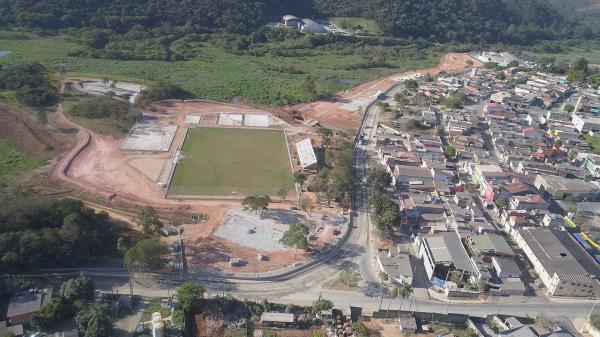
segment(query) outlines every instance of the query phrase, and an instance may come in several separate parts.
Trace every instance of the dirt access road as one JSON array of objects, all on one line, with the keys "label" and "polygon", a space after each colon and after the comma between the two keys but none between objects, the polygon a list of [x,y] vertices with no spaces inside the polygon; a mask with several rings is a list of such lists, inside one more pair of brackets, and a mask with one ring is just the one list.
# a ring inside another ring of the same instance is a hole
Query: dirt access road
[{"label": "dirt access road", "polygon": [[[437,67],[406,72],[385,77],[364,83],[349,90],[341,93],[329,100],[322,100],[307,104],[302,104],[291,107],[291,109],[301,112],[305,119],[312,119],[317,120],[321,123],[335,128],[357,130],[360,125],[362,114],[357,111],[359,107],[364,109],[368,103],[373,100],[373,96],[379,91],[385,91],[398,81],[399,78],[418,74],[428,74],[434,76],[442,72],[451,73],[463,71],[471,67],[481,67],[482,63],[465,53],[447,53],[440,61]],[[468,60],[474,63],[472,65],[468,64]]]}]

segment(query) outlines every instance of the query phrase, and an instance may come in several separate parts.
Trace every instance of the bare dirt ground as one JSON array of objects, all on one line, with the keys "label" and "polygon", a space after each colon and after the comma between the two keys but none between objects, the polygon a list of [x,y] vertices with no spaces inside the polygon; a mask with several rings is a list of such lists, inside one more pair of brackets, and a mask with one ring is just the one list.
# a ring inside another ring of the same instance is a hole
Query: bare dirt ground
[{"label": "bare dirt ground", "polygon": [[[378,91],[383,91],[390,87],[397,81],[400,76],[410,76],[419,73],[423,74],[436,75],[442,72],[450,73],[464,70],[469,67],[479,67],[483,64],[465,53],[449,53],[444,56],[437,67],[407,72],[401,74],[397,74],[367,82],[339,94],[330,100],[324,100],[311,103],[293,106],[292,109],[301,112],[305,119],[312,119],[320,121],[322,123],[335,128],[356,130],[359,126],[363,115],[357,111],[349,111],[341,106],[354,101],[363,101],[367,103],[373,99],[374,94]],[[472,66],[467,65],[468,60],[473,62]],[[360,106],[364,109],[366,104]]]},{"label": "bare dirt ground", "polygon": [[64,149],[66,145],[64,140],[59,139],[55,134],[42,126],[26,112],[0,103],[0,139],[5,139],[12,144],[29,155],[36,156],[52,156]]}]

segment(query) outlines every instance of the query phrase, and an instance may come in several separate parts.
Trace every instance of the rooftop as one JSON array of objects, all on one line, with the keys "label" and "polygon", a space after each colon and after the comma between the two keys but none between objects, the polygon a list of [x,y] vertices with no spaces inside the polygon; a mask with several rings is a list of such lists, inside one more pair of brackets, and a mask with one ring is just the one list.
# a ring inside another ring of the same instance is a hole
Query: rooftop
[{"label": "rooftop", "polygon": [[304,168],[317,164],[317,160],[310,138],[306,138],[296,143],[296,146],[301,166]]},{"label": "rooftop", "polygon": [[457,233],[455,232],[444,232],[434,235],[424,237],[424,240],[430,251],[433,259],[435,263],[452,263],[457,269],[473,273],[475,272],[475,268],[470,259]]},{"label": "rooftop", "polygon": [[481,235],[473,235],[470,237],[475,247],[481,251],[500,254],[505,255],[514,255],[513,251],[506,241],[503,236],[492,234],[485,234]]},{"label": "rooftop", "polygon": [[582,275],[591,275],[600,276],[600,270],[595,263],[591,263],[586,252],[570,238],[570,234],[564,231],[542,228],[531,228],[518,231],[540,262],[543,267],[547,270],[548,274],[561,273],[565,276],[569,274]]}]

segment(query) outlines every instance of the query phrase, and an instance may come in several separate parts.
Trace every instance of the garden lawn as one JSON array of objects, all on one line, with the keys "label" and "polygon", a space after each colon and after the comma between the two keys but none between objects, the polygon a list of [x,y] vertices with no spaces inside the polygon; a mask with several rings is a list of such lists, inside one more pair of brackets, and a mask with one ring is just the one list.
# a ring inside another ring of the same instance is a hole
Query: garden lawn
[{"label": "garden lawn", "polygon": [[31,157],[25,153],[21,151],[5,140],[0,139],[0,188],[5,187],[19,175],[33,170],[39,166],[45,163],[45,159]]},{"label": "garden lawn", "polygon": [[285,137],[282,131],[271,130],[238,129],[216,128],[195,128],[188,131],[182,150],[180,161],[177,165],[169,187],[168,197],[203,195],[235,196],[259,194],[275,195],[279,188],[293,186],[293,181],[291,167]]}]

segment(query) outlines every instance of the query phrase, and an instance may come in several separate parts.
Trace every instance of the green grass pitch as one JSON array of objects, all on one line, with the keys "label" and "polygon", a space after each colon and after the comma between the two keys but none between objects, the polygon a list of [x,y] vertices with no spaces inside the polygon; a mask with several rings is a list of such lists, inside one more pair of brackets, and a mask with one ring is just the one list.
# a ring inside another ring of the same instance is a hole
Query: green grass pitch
[{"label": "green grass pitch", "polygon": [[293,179],[285,137],[283,131],[271,130],[240,129],[226,128],[195,128],[189,129],[181,153],[181,158],[175,169],[168,191],[167,197],[184,196],[234,196],[258,194],[274,195],[282,187],[292,187]]}]

